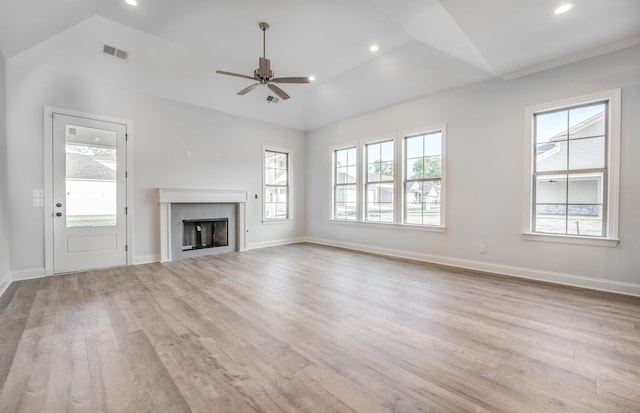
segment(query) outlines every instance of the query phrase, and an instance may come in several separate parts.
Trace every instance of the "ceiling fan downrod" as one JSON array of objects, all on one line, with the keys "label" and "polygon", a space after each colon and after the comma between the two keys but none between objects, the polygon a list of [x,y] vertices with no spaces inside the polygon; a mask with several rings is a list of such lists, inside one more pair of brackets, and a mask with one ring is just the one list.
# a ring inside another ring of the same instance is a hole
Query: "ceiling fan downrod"
[{"label": "ceiling fan downrod", "polygon": [[263,58],[267,59],[266,58],[266,30],[270,29],[269,28],[269,24],[265,22],[261,22],[259,23],[259,27],[263,32]]}]

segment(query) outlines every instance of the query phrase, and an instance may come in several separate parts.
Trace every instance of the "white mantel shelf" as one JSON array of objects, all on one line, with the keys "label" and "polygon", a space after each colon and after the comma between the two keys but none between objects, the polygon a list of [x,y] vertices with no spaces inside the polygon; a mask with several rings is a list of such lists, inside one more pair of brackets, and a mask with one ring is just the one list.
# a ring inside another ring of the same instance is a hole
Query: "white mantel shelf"
[{"label": "white mantel shelf", "polygon": [[160,230],[161,262],[172,261],[171,244],[171,204],[178,203],[229,203],[238,205],[237,212],[237,229],[238,251],[246,251],[246,204],[248,200],[248,192],[240,190],[189,189],[158,188],[158,200],[160,208]]}]

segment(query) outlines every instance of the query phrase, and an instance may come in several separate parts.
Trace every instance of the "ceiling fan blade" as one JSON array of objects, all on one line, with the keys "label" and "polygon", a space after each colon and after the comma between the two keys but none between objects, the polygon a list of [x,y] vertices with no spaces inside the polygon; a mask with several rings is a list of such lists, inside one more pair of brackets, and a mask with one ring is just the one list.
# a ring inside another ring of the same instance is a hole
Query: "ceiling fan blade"
[{"label": "ceiling fan blade", "polygon": [[238,95],[244,95],[249,92],[256,88],[259,84],[260,83],[255,83],[243,89],[236,94]]},{"label": "ceiling fan blade", "polygon": [[281,77],[279,78],[274,78],[270,80],[270,82],[277,83],[285,83],[296,84],[309,83],[311,82],[309,78],[307,77]]},{"label": "ceiling fan blade", "polygon": [[217,70],[216,73],[225,75],[232,76],[249,79],[253,80],[257,80],[254,77],[246,75],[230,72],[227,71]]},{"label": "ceiling fan blade", "polygon": [[280,88],[277,86],[270,83],[266,86],[272,91],[279,97],[283,100],[289,99],[290,97],[289,95]]}]

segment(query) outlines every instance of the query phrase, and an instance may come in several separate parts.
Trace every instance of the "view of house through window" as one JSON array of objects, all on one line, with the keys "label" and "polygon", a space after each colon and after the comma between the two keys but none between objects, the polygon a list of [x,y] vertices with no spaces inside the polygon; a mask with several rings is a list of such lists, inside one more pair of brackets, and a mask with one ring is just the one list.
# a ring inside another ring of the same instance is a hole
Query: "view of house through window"
[{"label": "view of house through window", "polygon": [[437,226],[441,224],[441,189],[442,167],[442,132],[438,131],[431,133],[405,137],[405,203],[404,207],[405,215],[404,222],[408,224],[433,225]]},{"label": "view of house through window", "polygon": [[116,168],[116,132],[76,126],[67,126],[66,137],[66,227],[109,226],[116,226],[117,195]]},{"label": "view of house through window", "polygon": [[358,164],[356,147],[334,150],[334,219],[357,220],[357,172]]},{"label": "view of house through window", "polygon": [[534,232],[555,234],[606,237],[607,219],[607,210],[606,187],[608,179],[607,158],[608,139],[607,130],[608,102],[605,101],[534,114],[534,138],[533,199],[532,228]]},{"label": "view of house through window", "polygon": [[366,181],[366,202],[365,221],[390,222],[394,222],[394,140],[389,140],[384,142],[374,143],[366,145],[366,162],[367,166]]},{"label": "view of house through window", "polygon": [[271,150],[265,150],[264,155],[264,180],[265,184],[264,193],[264,220],[283,220],[289,218],[289,154],[286,152],[282,152]]}]

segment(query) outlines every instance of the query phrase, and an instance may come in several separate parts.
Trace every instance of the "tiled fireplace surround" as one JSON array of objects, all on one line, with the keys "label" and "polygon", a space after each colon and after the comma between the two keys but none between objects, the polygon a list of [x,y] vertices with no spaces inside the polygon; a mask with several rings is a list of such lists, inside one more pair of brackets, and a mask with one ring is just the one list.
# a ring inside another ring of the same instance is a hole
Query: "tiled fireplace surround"
[{"label": "tiled fireplace surround", "polygon": [[229,190],[191,189],[180,189],[160,188],[158,191],[158,200],[160,208],[160,236],[161,262],[171,261],[178,257],[173,257],[172,248],[172,215],[171,210],[172,204],[236,204],[236,250],[241,251],[246,250],[246,204],[248,199],[248,195],[247,191]]}]

